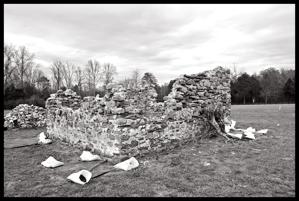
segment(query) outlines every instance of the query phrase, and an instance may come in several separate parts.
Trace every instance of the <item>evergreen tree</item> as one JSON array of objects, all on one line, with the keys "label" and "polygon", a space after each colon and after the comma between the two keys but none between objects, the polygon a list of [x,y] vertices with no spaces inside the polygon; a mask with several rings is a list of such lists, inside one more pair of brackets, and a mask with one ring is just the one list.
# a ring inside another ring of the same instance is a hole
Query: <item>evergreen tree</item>
[{"label": "evergreen tree", "polygon": [[295,79],[293,79],[289,78],[285,84],[283,90],[284,94],[288,101],[289,102],[294,102],[295,100]]}]

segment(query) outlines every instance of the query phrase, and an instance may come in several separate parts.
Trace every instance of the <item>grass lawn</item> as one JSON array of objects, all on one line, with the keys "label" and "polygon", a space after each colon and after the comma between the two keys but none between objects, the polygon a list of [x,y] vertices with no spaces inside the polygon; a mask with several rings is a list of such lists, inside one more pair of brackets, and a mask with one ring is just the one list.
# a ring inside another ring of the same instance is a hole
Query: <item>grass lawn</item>
[{"label": "grass lawn", "polygon": [[[50,145],[32,146],[12,149],[8,148],[23,139],[29,141],[35,138],[44,129],[36,129],[10,130],[4,132],[4,159],[4,196],[142,196],[199,196],[204,197],[233,196],[295,196],[295,104],[285,105],[284,103],[279,111],[279,105],[272,105],[232,106],[232,119],[237,121],[236,128],[246,128],[250,126],[258,130],[268,128],[268,133],[264,135],[256,135],[256,141],[239,141],[225,144],[222,138],[208,139],[196,144],[190,144],[175,150],[168,154],[164,153],[136,159],[140,162],[139,168],[129,171],[120,171],[106,174],[92,180],[84,186],[68,182],[66,178],[69,174],[82,169],[88,169],[96,164],[96,162],[77,162],[82,151],[56,141]],[[39,164],[51,155],[66,164],[53,170],[46,168]],[[94,172],[100,172],[112,166],[109,162],[97,167]],[[211,163],[205,167],[205,162]]]}]

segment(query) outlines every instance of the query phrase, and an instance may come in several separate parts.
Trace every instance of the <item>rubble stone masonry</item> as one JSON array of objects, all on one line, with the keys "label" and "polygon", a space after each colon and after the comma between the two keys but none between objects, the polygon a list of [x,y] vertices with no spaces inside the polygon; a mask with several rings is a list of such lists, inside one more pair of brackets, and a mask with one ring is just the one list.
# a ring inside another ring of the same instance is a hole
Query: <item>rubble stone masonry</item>
[{"label": "rubble stone masonry", "polygon": [[230,118],[231,99],[230,94],[230,72],[222,67],[218,67],[213,70],[204,72],[199,74],[185,75],[174,82],[172,90],[170,94],[164,98],[165,102],[156,102],[157,94],[152,84],[143,81],[138,87],[126,89],[119,85],[111,84],[107,86],[107,92],[103,98],[95,97],[85,97],[82,99],[70,90],[63,91],[59,90],[56,94],[52,94],[46,103],[47,115],[47,132],[51,138],[58,138],[68,143],[109,157],[126,155],[130,156],[143,155],[150,152],[157,152],[170,149],[185,143],[199,139],[214,131],[210,125],[205,114],[205,109],[212,105],[220,108],[223,114],[217,121],[221,122],[225,118]]}]

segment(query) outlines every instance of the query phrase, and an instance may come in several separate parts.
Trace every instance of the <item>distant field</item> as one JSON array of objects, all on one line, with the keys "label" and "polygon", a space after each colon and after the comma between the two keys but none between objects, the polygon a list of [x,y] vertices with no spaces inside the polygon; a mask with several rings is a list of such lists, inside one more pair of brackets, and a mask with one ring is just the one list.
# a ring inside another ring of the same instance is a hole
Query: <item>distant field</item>
[{"label": "distant field", "polygon": [[[175,150],[170,153],[150,156],[145,158],[137,158],[141,164],[137,169],[126,172],[109,173],[93,180],[83,186],[67,182],[66,177],[73,172],[92,167],[97,162],[79,163],[78,161],[81,151],[57,141],[49,145],[24,147],[15,149],[4,149],[4,196],[100,196],[114,196],[164,196],[168,197],[185,196],[216,197],[227,196],[231,197],[240,196],[252,197],[261,196],[295,196],[295,104],[283,104],[279,111],[279,105],[240,105],[232,106],[232,119],[237,121],[236,128],[242,128],[253,127],[259,129],[269,128],[269,132],[265,135],[256,135],[256,141],[239,141],[225,144],[221,137],[203,141],[199,144],[190,144]],[[29,141],[46,129],[26,129],[22,130],[12,130],[4,132],[4,146],[8,147],[21,141]],[[64,162],[64,166],[54,169],[45,168],[39,164],[50,155]],[[99,173],[112,165],[108,163],[101,166],[94,171]],[[211,164],[208,166],[204,166],[205,161]]]}]

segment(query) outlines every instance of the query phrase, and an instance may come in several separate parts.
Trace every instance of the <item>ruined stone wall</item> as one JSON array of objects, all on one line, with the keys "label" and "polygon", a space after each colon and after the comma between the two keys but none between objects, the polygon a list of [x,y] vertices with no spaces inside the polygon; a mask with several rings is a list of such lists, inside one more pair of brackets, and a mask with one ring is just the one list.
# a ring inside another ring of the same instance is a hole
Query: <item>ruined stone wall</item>
[{"label": "ruined stone wall", "polygon": [[70,90],[64,92],[60,91],[53,95],[46,101],[47,115],[47,130],[50,137],[61,139],[73,145],[81,147],[108,156],[145,154],[149,152],[171,149],[182,144],[198,139],[213,131],[207,120],[205,113],[205,109],[212,105],[219,107],[224,114],[218,118],[219,123],[225,118],[230,116],[230,88],[229,71],[219,67],[211,71],[207,71],[200,74],[185,76],[176,80],[173,86],[172,92],[166,97],[163,103],[156,102],[157,94],[153,86],[149,83],[143,82],[138,88],[126,89],[119,85],[108,85],[108,91],[103,98],[95,97],[85,97],[83,100]]}]

